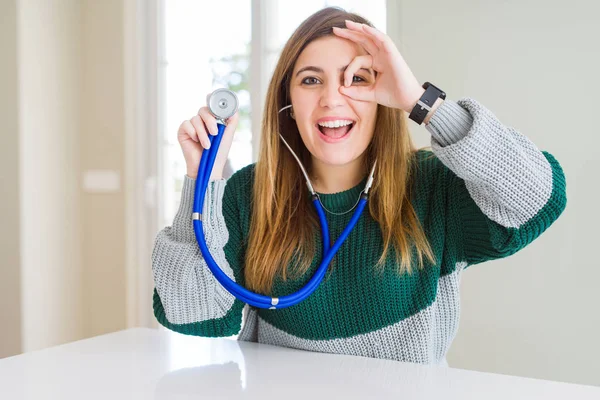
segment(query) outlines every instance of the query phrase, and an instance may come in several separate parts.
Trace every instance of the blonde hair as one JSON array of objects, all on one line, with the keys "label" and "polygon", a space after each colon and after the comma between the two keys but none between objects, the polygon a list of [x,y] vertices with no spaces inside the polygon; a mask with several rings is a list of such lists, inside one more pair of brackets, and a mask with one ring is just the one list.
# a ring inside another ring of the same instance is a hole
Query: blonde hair
[{"label": "blonde hair", "polygon": [[[310,173],[311,154],[303,143],[295,121],[285,113],[278,114],[278,110],[291,103],[289,93],[292,72],[299,55],[309,43],[321,37],[332,35],[332,27],[345,28],[345,19],[373,26],[361,16],[330,6],[310,16],[298,27],[284,46],[269,85],[265,103],[259,159],[255,167],[254,176],[252,217],[244,270],[245,286],[250,290],[270,296],[275,276],[279,274],[284,281],[288,275],[301,276],[309,269],[315,254],[315,236],[320,233],[318,218],[310,199],[301,170],[292,155],[279,138],[280,132]],[[424,256],[434,263],[434,256],[411,203],[411,186],[416,152],[409,133],[405,113],[401,110],[378,105],[374,137],[365,151],[364,164],[365,175],[376,158],[377,164],[374,183],[370,190],[368,210],[371,216],[380,226],[384,247],[383,252],[376,266],[382,268],[391,245],[394,249],[400,273],[411,273],[415,250],[419,268],[423,267]],[[295,259],[290,271],[287,266]]]}]

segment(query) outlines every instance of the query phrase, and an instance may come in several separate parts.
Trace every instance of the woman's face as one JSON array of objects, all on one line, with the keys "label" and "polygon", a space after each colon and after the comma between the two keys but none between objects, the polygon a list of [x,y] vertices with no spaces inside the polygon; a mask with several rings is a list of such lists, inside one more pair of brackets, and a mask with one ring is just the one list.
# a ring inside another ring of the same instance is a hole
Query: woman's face
[{"label": "woman's face", "polygon": [[[301,53],[294,67],[290,88],[293,113],[303,142],[314,158],[325,164],[341,166],[356,160],[363,154],[372,138],[376,119],[377,103],[354,100],[340,93],[339,89],[343,85],[345,68],[356,56],[367,54],[362,47],[348,40],[331,35],[320,38],[310,43]],[[354,75],[352,85],[369,86],[375,84],[374,70],[361,69]]]}]

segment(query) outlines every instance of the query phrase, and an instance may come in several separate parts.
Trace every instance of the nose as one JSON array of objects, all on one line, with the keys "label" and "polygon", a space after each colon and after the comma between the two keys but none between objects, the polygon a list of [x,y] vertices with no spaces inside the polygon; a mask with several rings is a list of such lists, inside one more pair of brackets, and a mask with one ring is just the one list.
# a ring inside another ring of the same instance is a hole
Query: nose
[{"label": "nose", "polygon": [[330,80],[327,84],[323,85],[320,102],[320,106],[323,107],[334,108],[338,106],[343,105],[345,101],[344,96],[339,92],[340,82],[335,82],[334,80]]}]

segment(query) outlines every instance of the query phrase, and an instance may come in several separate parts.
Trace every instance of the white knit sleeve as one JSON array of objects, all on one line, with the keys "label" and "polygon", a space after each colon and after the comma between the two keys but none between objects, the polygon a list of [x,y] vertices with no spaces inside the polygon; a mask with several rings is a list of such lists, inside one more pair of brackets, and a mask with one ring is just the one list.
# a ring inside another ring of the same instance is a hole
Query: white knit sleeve
[{"label": "white knit sleeve", "polygon": [[[196,241],[192,223],[192,214],[195,180],[185,176],[180,207],[171,226],[165,228],[157,234],[152,255],[152,268],[155,286],[167,320],[171,324],[191,324],[224,317],[234,304],[234,297],[218,283],[208,268]],[[235,280],[233,271],[224,253],[224,248],[230,238],[222,211],[222,204],[226,183],[225,179],[209,182],[203,209],[203,226],[208,247],[211,254],[219,266],[231,279]]]},{"label": "white knit sleeve", "polygon": [[426,128],[432,135],[432,149],[436,156],[459,177],[463,179],[472,198],[485,215],[492,220],[507,228],[519,228],[535,216],[547,203],[553,190],[553,173],[550,163],[541,151],[526,137],[516,130],[501,123],[492,112],[473,99],[465,98],[456,102],[449,100],[444,101],[433,115]]}]

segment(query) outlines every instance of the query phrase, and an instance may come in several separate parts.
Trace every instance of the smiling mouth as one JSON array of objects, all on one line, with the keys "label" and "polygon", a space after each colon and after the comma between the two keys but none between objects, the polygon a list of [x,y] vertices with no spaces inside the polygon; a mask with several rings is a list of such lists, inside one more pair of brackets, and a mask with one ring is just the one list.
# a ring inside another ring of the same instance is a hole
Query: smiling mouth
[{"label": "smiling mouth", "polygon": [[342,138],[346,136],[352,129],[356,123],[354,122],[345,126],[334,128],[323,127],[318,124],[315,125],[319,131],[322,135],[326,137],[334,140]]}]

